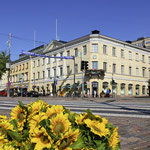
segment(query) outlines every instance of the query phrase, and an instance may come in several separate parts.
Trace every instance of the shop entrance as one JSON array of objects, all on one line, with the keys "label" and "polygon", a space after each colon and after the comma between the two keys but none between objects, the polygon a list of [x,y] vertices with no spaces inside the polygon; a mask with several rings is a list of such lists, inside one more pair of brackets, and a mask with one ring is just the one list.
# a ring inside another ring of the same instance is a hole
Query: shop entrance
[{"label": "shop entrance", "polygon": [[98,97],[98,82],[92,82],[92,97]]}]

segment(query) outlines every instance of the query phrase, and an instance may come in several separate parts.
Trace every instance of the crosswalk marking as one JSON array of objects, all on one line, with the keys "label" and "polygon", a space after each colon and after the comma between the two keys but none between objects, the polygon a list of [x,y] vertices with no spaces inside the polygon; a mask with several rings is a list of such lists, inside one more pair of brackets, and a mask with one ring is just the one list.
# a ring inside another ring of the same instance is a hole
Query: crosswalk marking
[{"label": "crosswalk marking", "polygon": [[[105,116],[110,116],[127,117],[146,118],[150,118],[150,104],[130,103],[129,104],[125,103],[105,103],[101,102],[97,103],[98,102],[84,101],[47,101],[48,104],[55,105],[62,105],[69,109],[73,112],[79,113],[84,112],[88,109],[92,109],[90,110],[95,114],[97,114]],[[16,101],[0,101],[0,109],[7,110],[12,110],[14,107],[18,105],[18,102]],[[25,105],[28,103],[30,103],[30,101],[22,101]]]}]

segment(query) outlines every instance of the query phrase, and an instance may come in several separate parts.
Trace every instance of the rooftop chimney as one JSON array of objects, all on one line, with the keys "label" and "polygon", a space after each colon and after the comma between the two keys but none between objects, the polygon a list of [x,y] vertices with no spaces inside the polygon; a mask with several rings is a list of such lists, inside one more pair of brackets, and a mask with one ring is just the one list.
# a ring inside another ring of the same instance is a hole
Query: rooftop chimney
[{"label": "rooftop chimney", "polygon": [[101,32],[98,30],[94,30],[93,29],[92,34],[99,34]]}]

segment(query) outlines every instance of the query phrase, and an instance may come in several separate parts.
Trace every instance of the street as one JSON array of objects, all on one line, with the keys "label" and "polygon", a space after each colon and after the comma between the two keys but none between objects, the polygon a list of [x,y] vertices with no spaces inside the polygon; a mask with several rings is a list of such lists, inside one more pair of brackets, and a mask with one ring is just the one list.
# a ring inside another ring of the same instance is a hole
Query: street
[{"label": "street", "polygon": [[[82,113],[80,112],[85,112],[86,109],[91,109],[94,114],[98,114],[106,118],[115,125],[119,127],[119,132],[121,144],[121,150],[135,150],[133,149],[140,150],[149,150],[150,148],[150,131],[149,127],[150,121],[150,99],[148,98],[118,98],[98,99],[90,98],[82,100],[81,98],[64,98],[42,97],[43,101],[47,100],[47,103],[53,105],[57,104],[59,105],[63,105],[67,108],[71,110],[73,112]],[[0,97],[0,114],[4,114],[8,115],[11,110],[18,104],[18,100],[22,100],[22,101],[25,105],[31,101],[33,101],[37,99],[35,98],[8,98]]]}]

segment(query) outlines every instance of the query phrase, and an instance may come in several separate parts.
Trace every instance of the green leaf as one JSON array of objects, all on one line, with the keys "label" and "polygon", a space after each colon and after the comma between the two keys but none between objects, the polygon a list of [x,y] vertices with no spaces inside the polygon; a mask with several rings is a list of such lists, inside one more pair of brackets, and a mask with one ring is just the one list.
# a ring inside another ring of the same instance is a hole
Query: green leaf
[{"label": "green leaf", "polygon": [[103,142],[100,140],[94,140],[95,143],[98,148],[101,144]]},{"label": "green leaf", "polygon": [[28,107],[24,106],[24,104],[20,101],[18,101],[19,105],[21,108],[26,110],[27,108]]},{"label": "green leaf", "polygon": [[84,147],[85,147],[85,146],[82,136],[79,136],[79,137],[75,143],[74,143],[70,146],[69,147],[73,149],[80,149]]},{"label": "green leaf", "polygon": [[91,110],[89,109],[86,110],[88,116],[91,120],[96,119],[95,115],[93,115]]},{"label": "green leaf", "polygon": [[99,150],[105,150],[106,148],[105,147],[105,143],[103,143],[96,149]]},{"label": "green leaf", "polygon": [[12,120],[9,122],[13,125],[14,129],[14,130],[18,131],[17,120],[15,119],[13,120]]},{"label": "green leaf", "polygon": [[19,133],[17,132],[15,132],[10,130],[7,132],[10,137],[14,140],[15,140],[20,143],[21,141],[22,143],[23,139]]}]

